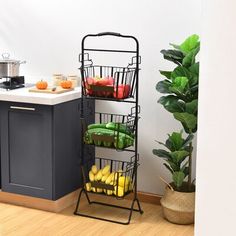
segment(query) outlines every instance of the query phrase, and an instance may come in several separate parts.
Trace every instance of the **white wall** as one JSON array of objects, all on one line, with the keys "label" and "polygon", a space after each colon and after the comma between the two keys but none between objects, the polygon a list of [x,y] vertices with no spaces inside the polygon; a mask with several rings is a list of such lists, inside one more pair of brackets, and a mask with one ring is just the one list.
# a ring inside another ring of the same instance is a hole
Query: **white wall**
[{"label": "white wall", "polygon": [[236,173],[235,168],[236,164],[235,145],[236,122],[235,90],[236,86],[235,73],[236,35],[235,27],[236,17],[236,2],[232,0],[206,0],[203,4],[203,9],[204,13],[201,54],[199,112],[198,144],[197,157],[197,185],[196,208],[196,236],[218,236],[227,235],[231,236],[236,235],[235,220],[236,205],[235,201],[236,197]]},{"label": "white wall", "polygon": [[139,190],[162,194],[164,186],[159,179],[160,175],[169,180],[168,171],[163,168],[161,160],[152,155],[152,149],[156,147],[155,139],[166,140],[166,134],[180,127],[170,114],[161,107],[157,102],[159,96],[154,87],[161,78],[158,69],[172,69],[172,64],[163,60],[159,50],[169,46],[169,42],[179,43],[186,37],[191,34],[200,32],[200,0],[121,0],[117,1],[105,0],[90,1],[74,0],[55,0],[48,1],[36,0],[32,1],[24,0],[10,0],[1,2],[0,27],[0,52],[9,51],[15,58],[27,60],[27,64],[22,66],[22,73],[26,76],[38,76],[44,78],[55,73],[72,74],[76,73],[79,66],[77,59],[80,51],[81,38],[88,33],[96,33],[106,31],[113,31],[136,36],[139,40],[142,59],[142,69],[140,75],[140,104],[142,109],[140,125],[140,152],[141,164],[139,175]]}]

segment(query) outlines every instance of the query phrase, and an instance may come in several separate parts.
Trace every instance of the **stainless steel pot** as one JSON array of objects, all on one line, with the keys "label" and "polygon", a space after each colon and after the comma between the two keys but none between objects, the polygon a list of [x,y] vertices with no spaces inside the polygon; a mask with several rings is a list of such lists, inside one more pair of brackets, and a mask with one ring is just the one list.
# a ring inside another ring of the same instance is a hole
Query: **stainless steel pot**
[{"label": "stainless steel pot", "polygon": [[10,54],[8,53],[4,53],[3,52],[2,57],[4,59],[0,60],[0,78],[4,78],[11,77],[19,76],[19,70],[20,64],[26,63],[26,61],[22,61],[10,59]]}]

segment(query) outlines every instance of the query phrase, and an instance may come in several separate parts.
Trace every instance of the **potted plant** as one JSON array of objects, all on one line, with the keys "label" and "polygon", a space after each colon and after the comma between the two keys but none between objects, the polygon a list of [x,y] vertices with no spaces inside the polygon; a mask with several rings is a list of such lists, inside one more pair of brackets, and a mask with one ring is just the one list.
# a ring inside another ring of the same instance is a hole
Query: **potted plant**
[{"label": "potted plant", "polygon": [[178,45],[170,44],[174,49],[162,50],[161,52],[166,60],[170,61],[176,64],[176,67],[171,71],[159,71],[165,78],[165,79],[157,83],[156,88],[158,92],[164,94],[158,101],[168,112],[172,113],[174,118],[181,123],[185,132],[181,131],[171,133],[165,143],[157,142],[161,145],[165,147],[165,149],[153,149],[153,154],[165,160],[164,165],[172,175],[172,182],[168,186],[164,195],[161,200],[161,204],[163,209],[164,217],[173,223],[186,224],[194,223],[195,186],[192,179],[192,159],[193,147],[192,142],[197,129],[198,94],[199,66],[199,62],[196,61],[196,57],[200,49],[199,35],[192,35],[185,40],[182,44]]}]

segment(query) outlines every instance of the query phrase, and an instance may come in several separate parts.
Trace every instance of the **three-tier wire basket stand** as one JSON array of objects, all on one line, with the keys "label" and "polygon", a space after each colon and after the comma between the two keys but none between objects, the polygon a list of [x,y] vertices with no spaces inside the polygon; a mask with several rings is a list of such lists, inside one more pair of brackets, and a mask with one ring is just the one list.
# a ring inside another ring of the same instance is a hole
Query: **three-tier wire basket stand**
[{"label": "three-tier wire basket stand", "polygon": [[[141,58],[139,54],[139,42],[134,36],[124,35],[112,32],[106,32],[97,34],[89,34],[83,37],[82,42],[82,51],[79,57],[80,65],[82,91],[80,108],[81,120],[81,163],[82,170],[83,186],[79,194],[76,208],[74,214],[77,215],[126,225],[130,222],[134,210],[142,214],[143,212],[140,205],[137,192],[137,173],[139,164],[138,143],[138,124],[140,109],[138,101],[139,93],[139,65],[141,62]],[[85,99],[90,99],[117,102],[127,104],[128,102],[132,106],[129,114],[119,114],[95,112],[95,119],[96,123],[102,125],[113,124],[113,130],[106,133],[91,133],[86,122],[84,102]],[[84,193],[89,205],[98,204],[107,207],[113,207],[122,209],[128,211],[127,218],[125,221],[96,216],[92,214],[82,212],[80,208],[81,198]],[[128,40],[134,44],[133,50],[110,49],[87,47],[87,39],[104,38],[112,37],[118,40]],[[125,67],[99,64],[95,64],[90,57],[90,53],[97,53],[114,54],[114,58],[118,58],[122,53],[130,56],[128,65]],[[97,147],[113,150],[119,155],[125,152],[130,156],[124,160],[111,158],[95,157],[93,161],[86,160],[85,149],[86,145],[93,145]],[[110,171],[115,173],[112,184],[103,181],[94,181],[90,182],[89,170],[94,163],[100,170],[109,164]],[[102,194],[107,197],[113,197],[118,200],[123,200],[128,195],[132,196],[130,207],[119,205],[120,201],[114,204],[98,201],[91,201],[91,194]],[[120,190],[119,185],[122,179],[123,183],[123,194]],[[94,82],[96,76],[105,79]],[[88,190],[88,182],[94,191]]]}]

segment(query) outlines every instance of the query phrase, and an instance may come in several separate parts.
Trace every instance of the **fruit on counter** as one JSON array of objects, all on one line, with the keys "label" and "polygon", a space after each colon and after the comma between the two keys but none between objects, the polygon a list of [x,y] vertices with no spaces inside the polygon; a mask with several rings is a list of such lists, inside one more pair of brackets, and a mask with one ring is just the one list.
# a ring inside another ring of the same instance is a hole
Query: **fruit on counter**
[{"label": "fruit on counter", "polygon": [[36,84],[36,88],[42,90],[43,90],[47,89],[48,85],[49,84],[45,81],[41,80],[42,81],[38,81]]},{"label": "fruit on counter", "polygon": [[68,80],[62,80],[60,84],[62,88],[67,89],[73,88],[72,87],[72,81]]},{"label": "fruit on counter", "polygon": [[91,168],[91,170],[94,175],[97,174],[98,170],[97,171],[97,166],[95,165],[94,164]]}]

